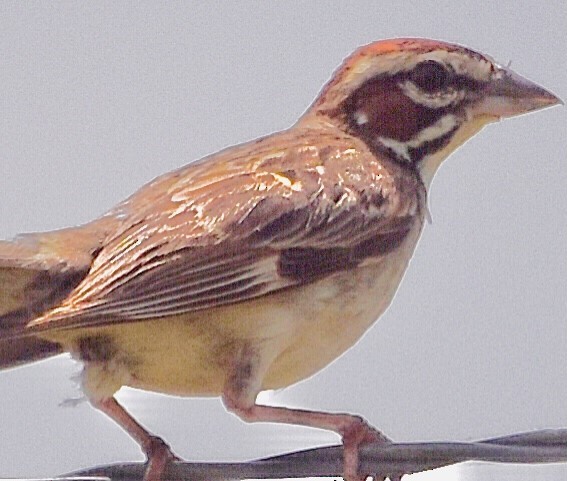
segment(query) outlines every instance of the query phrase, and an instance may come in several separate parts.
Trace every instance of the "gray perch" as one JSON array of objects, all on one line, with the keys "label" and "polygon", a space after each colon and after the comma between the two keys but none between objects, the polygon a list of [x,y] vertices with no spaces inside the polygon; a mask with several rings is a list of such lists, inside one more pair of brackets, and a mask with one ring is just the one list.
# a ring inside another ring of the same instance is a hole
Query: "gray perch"
[{"label": "gray perch", "polygon": [[[482,461],[500,463],[536,464],[543,463],[567,463],[567,429],[536,431],[468,443],[464,442],[446,442],[371,444],[360,449],[360,472],[373,473],[377,479],[399,480],[402,475],[420,472],[467,461]],[[340,477],[342,472],[342,446],[330,446],[301,451],[253,461],[236,463],[195,463],[179,462],[171,463],[166,472],[166,479],[180,481],[193,481],[205,479],[212,481],[244,479],[248,478],[267,479],[321,477]],[[144,463],[130,463],[96,467],[68,474],[64,478],[93,476],[110,478],[114,481],[142,481],[145,468]]]}]

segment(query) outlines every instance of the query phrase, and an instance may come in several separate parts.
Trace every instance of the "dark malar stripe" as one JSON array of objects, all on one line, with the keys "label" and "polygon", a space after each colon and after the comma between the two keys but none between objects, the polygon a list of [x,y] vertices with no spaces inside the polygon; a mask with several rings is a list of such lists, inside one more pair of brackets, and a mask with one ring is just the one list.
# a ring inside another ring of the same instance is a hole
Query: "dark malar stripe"
[{"label": "dark malar stripe", "polygon": [[435,139],[423,142],[420,146],[409,148],[408,151],[412,164],[416,165],[425,157],[435,153],[443,148],[448,144],[455,133],[461,124],[457,124],[456,126],[445,134]]}]

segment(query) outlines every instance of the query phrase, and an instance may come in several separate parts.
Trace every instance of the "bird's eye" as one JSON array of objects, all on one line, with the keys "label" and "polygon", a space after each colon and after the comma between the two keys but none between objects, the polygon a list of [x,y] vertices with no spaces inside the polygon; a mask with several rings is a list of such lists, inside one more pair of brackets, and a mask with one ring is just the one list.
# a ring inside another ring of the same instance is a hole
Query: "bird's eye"
[{"label": "bird's eye", "polygon": [[452,77],[451,73],[444,65],[432,60],[427,60],[416,65],[410,73],[410,80],[422,90],[426,92],[435,92],[441,90],[449,85]]}]

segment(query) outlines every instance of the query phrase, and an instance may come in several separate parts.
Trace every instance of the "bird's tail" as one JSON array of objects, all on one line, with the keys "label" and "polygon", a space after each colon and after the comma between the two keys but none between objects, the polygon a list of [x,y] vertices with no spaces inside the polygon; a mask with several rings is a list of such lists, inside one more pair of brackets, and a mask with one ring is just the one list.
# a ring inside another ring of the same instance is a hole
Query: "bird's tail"
[{"label": "bird's tail", "polygon": [[87,273],[94,257],[102,244],[105,235],[104,226],[94,223],[83,226],[46,233],[22,235],[11,241],[0,241],[0,370],[40,360],[60,353],[60,346],[36,337],[27,332],[25,328],[28,323],[46,310],[56,306],[60,302],[80,283]]}]

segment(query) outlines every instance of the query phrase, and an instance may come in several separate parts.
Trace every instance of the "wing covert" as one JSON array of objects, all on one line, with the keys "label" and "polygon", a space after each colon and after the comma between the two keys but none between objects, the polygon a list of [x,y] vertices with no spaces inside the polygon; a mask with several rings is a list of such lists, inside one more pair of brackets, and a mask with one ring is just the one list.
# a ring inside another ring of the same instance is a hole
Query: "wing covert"
[{"label": "wing covert", "polygon": [[29,325],[36,328],[67,328],[165,317],[242,301],[298,284],[312,281],[340,270],[355,266],[370,256],[379,257],[400,244],[416,220],[424,198],[424,192],[417,180],[409,182],[408,176],[396,176],[395,166],[378,162],[370,153],[360,149],[352,138],[332,136],[323,143],[319,130],[317,139],[296,135],[286,140],[285,132],[220,154],[157,179],[108,214],[124,219],[119,230],[106,240],[85,279],[62,305]]}]

